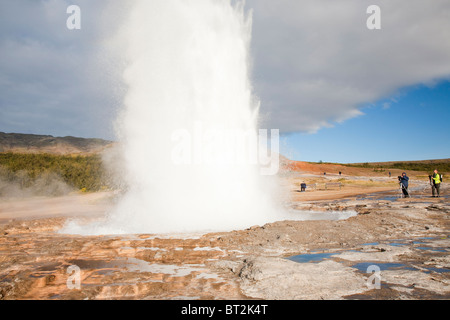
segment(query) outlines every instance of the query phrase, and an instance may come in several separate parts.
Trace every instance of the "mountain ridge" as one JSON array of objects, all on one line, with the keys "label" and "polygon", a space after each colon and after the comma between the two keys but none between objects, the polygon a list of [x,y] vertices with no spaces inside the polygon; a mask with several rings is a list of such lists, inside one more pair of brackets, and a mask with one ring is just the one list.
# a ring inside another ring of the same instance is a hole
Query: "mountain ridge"
[{"label": "mountain ridge", "polygon": [[96,138],[83,138],[70,136],[62,137],[55,137],[51,135],[26,134],[18,133],[10,133],[0,132],[0,152],[25,153],[45,153],[62,155],[75,154],[93,154],[101,152],[110,147],[115,143],[112,141]]}]

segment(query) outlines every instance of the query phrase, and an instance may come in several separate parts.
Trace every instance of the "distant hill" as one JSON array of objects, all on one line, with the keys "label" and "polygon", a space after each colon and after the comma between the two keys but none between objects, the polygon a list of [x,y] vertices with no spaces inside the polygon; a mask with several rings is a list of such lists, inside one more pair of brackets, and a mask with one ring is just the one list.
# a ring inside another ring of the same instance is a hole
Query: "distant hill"
[{"label": "distant hill", "polygon": [[27,153],[45,153],[61,155],[76,154],[93,154],[98,153],[113,145],[114,142],[106,140],[94,138],[81,138],[69,136],[65,137],[54,137],[50,135],[18,134],[20,133],[8,133],[0,132],[0,152]]},{"label": "distant hill", "polygon": [[432,172],[436,169],[442,173],[450,173],[450,158],[445,159],[436,159],[413,161],[396,161],[380,162],[364,163],[346,164],[346,166],[352,167],[371,168],[375,170],[378,169],[396,169],[418,171],[423,171]]},{"label": "distant hill", "polygon": [[402,161],[395,161],[379,162],[361,163],[357,163],[347,164],[349,165],[353,165],[358,166],[367,165],[367,164],[373,167],[380,166],[394,166],[400,163],[407,163],[414,164],[412,163],[419,164],[435,164],[450,163],[450,158],[445,158],[447,159],[442,159],[422,160]]},{"label": "distant hill", "polygon": [[439,172],[449,174],[450,172],[450,159],[439,159],[415,161],[402,161],[380,162],[354,163],[349,164],[329,163],[317,163],[291,160],[280,155],[280,167],[281,171],[293,171],[309,173],[321,174],[325,173],[334,175],[340,173],[347,175],[358,175],[381,176],[385,176],[389,171],[394,176],[401,174],[402,171],[407,171],[416,175],[427,175],[437,168]]}]

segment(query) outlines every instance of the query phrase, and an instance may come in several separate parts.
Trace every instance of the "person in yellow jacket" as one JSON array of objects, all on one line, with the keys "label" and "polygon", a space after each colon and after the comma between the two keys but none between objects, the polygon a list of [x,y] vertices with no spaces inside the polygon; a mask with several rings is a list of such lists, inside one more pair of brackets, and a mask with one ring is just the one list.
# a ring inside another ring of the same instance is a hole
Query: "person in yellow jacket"
[{"label": "person in yellow jacket", "polygon": [[437,170],[434,170],[434,174],[429,176],[432,189],[432,197],[439,197],[440,195],[440,186],[442,182],[442,175],[439,174]]}]

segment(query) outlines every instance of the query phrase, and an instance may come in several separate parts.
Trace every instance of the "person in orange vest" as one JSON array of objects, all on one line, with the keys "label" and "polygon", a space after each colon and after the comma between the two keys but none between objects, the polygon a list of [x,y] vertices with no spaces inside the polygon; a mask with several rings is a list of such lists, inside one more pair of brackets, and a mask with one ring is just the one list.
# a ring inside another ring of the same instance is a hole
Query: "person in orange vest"
[{"label": "person in orange vest", "polygon": [[440,197],[440,186],[442,182],[442,174],[441,176],[438,172],[438,170],[434,170],[434,174],[429,176],[430,182],[432,189],[432,197]]}]

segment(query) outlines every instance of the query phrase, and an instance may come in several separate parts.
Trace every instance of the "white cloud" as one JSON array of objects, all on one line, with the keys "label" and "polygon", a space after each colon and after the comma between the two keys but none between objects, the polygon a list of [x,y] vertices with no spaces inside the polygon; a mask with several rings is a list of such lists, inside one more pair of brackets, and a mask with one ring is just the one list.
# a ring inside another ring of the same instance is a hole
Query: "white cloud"
[{"label": "white cloud", "polygon": [[425,83],[450,77],[450,2],[446,0],[437,0],[425,2],[421,0],[376,0],[381,9],[381,30],[368,30],[366,26],[367,15],[366,10],[373,1],[349,0],[300,0],[247,0],[247,7],[253,7],[253,34],[254,80],[256,93],[261,99],[266,127],[278,128],[285,132],[301,131],[313,132],[323,127],[362,114],[357,110],[363,106],[388,97],[402,87],[420,83]]},{"label": "white cloud", "polygon": [[[82,30],[72,31],[66,27],[66,21],[69,16],[66,11],[72,1],[54,0],[10,0],[0,2],[0,131],[18,132],[92,137],[99,136],[111,138],[111,123],[115,116],[114,86],[118,85],[120,78],[114,73],[117,68],[107,68],[113,57],[107,51],[104,40],[109,38],[108,32],[115,32],[115,24],[107,28],[104,14],[108,2],[76,1],[82,8]],[[117,18],[113,14],[109,18]]]},{"label": "white cloud", "polygon": [[[262,127],[279,129],[283,132],[313,132],[350,118],[362,115],[360,108],[381,99],[385,99],[402,87],[422,83],[428,83],[450,76],[450,2],[446,0],[376,0],[381,9],[381,30],[368,30],[366,26],[367,8],[373,2],[365,0],[246,0],[246,8],[253,8],[253,29],[252,54],[254,58],[253,79],[256,94],[261,99]],[[22,131],[63,135],[106,136],[115,116],[115,108],[121,96],[119,62],[108,50],[117,48],[112,36],[121,25],[120,21],[128,10],[111,8],[111,1],[65,0],[3,0],[0,4],[0,131]],[[70,31],[66,29],[67,7],[71,4],[80,5],[82,12],[82,30]]]}]

